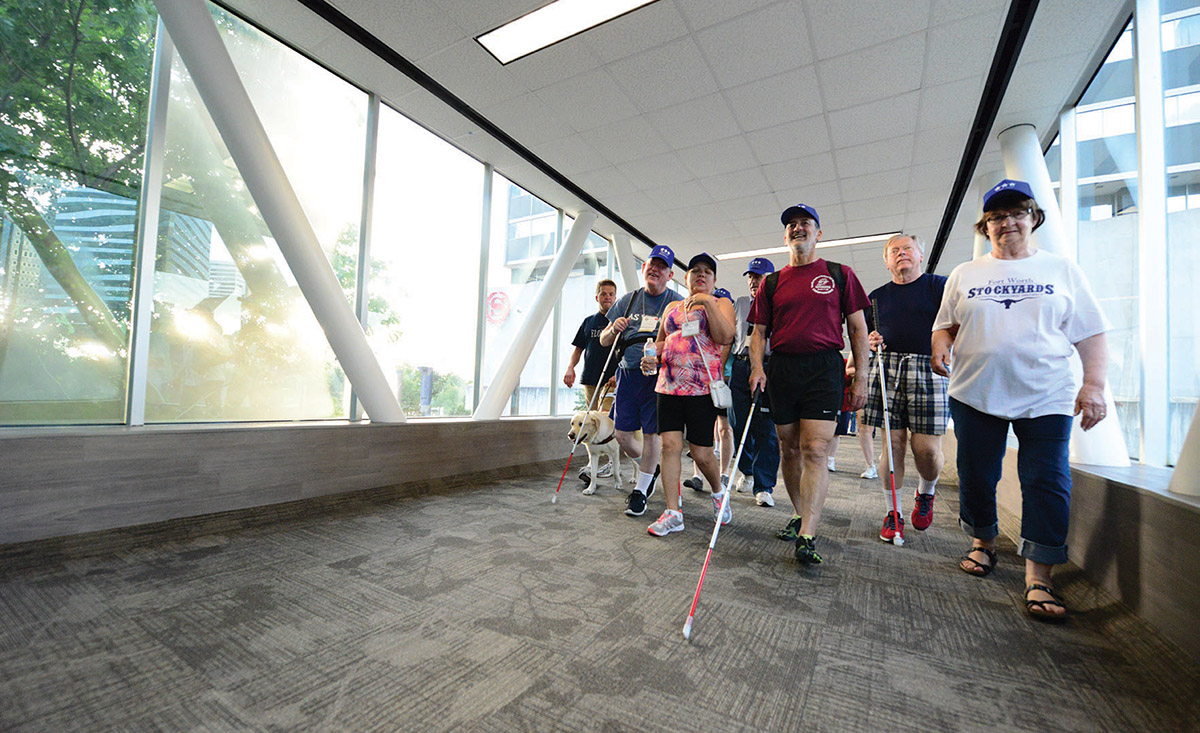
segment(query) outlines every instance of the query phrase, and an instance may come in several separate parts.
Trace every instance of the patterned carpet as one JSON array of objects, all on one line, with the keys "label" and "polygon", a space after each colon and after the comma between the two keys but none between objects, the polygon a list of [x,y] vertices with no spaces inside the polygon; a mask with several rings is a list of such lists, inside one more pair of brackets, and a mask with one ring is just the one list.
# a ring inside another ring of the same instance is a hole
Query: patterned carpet
[{"label": "patterned carpet", "polygon": [[897,549],[876,539],[885,506],[876,481],[860,481],[857,445],[843,445],[818,544],[826,564],[802,569],[792,560],[791,546],[771,536],[790,516],[783,506],[759,509],[747,495],[735,495],[733,523],[721,532],[689,644],[680,634],[712,529],[710,502],[685,489],[686,531],[658,540],[644,531],[663,506],[658,494],[643,519],[623,516],[624,495],[606,486],[596,496],[584,497],[571,477],[557,506],[549,502],[561,469],[444,491],[319,502],[270,524],[248,513],[218,533],[141,539],[131,550],[54,557],[41,565],[9,563],[0,572],[0,730],[253,730],[738,731],[1197,730],[1200,677],[1195,664],[1068,566],[1056,581],[1075,614],[1065,626],[1042,625],[1023,614],[1021,566],[1011,543],[1003,544],[997,572],[983,580],[958,572],[954,561],[969,543],[956,528],[953,486],[939,494],[934,526]]}]

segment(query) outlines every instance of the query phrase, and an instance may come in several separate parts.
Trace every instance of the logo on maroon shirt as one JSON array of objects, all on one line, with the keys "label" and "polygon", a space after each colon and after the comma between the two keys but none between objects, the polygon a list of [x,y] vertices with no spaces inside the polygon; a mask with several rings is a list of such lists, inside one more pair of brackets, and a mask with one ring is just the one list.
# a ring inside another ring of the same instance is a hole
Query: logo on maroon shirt
[{"label": "logo on maroon shirt", "polygon": [[820,295],[825,295],[833,292],[836,286],[832,277],[828,275],[820,275],[812,280],[811,285],[813,291]]}]

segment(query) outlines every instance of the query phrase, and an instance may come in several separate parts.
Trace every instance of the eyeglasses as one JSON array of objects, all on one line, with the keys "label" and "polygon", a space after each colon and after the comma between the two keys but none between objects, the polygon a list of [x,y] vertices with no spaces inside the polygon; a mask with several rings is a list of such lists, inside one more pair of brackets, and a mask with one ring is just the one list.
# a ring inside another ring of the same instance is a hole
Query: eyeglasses
[{"label": "eyeglasses", "polygon": [[1026,221],[1032,217],[1033,213],[1033,209],[1027,208],[1022,210],[1007,212],[998,212],[987,215],[984,219],[987,225],[998,225],[1010,217],[1019,222]]}]

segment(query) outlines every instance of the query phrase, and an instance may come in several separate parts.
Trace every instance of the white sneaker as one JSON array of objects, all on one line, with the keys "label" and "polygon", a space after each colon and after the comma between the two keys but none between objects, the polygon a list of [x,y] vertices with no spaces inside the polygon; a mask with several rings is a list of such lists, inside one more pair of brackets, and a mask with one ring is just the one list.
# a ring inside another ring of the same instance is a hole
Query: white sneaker
[{"label": "white sneaker", "polygon": [[647,529],[648,533],[652,535],[661,537],[673,532],[683,531],[684,527],[684,522],[682,513],[674,510],[666,509],[655,522],[650,525]]},{"label": "white sneaker", "polygon": [[879,475],[876,466],[872,465],[867,468],[861,475],[860,473],[860,478],[865,479],[875,479],[879,478]]},{"label": "white sneaker", "polygon": [[737,489],[738,493],[754,493],[754,480],[753,476],[745,474],[740,474],[737,482],[739,487]]},{"label": "white sneaker", "polygon": [[611,460],[600,467],[597,472],[597,476],[600,478],[605,478],[612,477],[613,473],[613,465]]},{"label": "white sneaker", "polygon": [[829,471],[832,472],[836,471],[835,462],[835,457],[831,456],[827,458],[827,466]]},{"label": "white sneaker", "polygon": [[722,525],[727,525],[731,520],[731,502],[726,502],[724,513],[721,513],[721,507],[723,498],[727,495],[723,492],[719,494],[716,493],[712,494],[714,517],[714,522],[719,520]]},{"label": "white sneaker", "polygon": [[768,491],[760,491],[754,494],[755,501],[759,506],[768,507],[773,507],[775,503],[772,492]]}]

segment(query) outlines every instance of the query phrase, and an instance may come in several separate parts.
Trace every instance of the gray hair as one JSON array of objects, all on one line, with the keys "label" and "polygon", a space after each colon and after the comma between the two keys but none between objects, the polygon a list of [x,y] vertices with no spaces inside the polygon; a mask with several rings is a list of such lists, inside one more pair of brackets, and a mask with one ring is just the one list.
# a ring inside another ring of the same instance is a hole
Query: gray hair
[{"label": "gray hair", "polygon": [[885,244],[885,253],[892,242],[901,239],[911,239],[921,254],[924,255],[925,251],[925,242],[919,237],[917,235],[904,233],[897,233],[888,239]]}]

